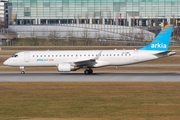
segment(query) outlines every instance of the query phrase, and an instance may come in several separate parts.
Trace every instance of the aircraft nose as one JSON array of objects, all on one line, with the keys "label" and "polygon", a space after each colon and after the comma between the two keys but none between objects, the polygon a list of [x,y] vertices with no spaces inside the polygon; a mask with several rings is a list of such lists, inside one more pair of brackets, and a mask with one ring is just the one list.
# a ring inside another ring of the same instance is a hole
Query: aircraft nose
[{"label": "aircraft nose", "polygon": [[8,65],[8,60],[7,60],[2,64],[7,65]]}]

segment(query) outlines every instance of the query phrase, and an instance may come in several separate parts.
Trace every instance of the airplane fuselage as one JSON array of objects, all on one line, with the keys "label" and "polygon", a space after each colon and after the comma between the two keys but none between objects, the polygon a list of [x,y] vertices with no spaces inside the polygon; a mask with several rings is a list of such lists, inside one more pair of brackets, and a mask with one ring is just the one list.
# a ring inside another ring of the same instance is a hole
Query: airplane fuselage
[{"label": "airplane fuselage", "polygon": [[[162,57],[166,57],[164,56],[160,56],[160,57],[154,54],[161,52],[162,51],[157,51],[129,50],[81,50],[78,51],[27,51],[16,53],[17,57],[12,57],[5,61],[4,64],[9,66],[22,67],[54,67],[61,63],[68,63],[72,65],[76,65],[80,67],[81,68],[84,66],[91,68],[109,66],[119,66],[133,64],[150,60],[153,60]],[[100,56],[99,57],[96,61],[92,61],[90,60],[94,58],[101,52]],[[85,60],[89,60],[88,62]],[[77,63],[80,62],[80,64]]]}]

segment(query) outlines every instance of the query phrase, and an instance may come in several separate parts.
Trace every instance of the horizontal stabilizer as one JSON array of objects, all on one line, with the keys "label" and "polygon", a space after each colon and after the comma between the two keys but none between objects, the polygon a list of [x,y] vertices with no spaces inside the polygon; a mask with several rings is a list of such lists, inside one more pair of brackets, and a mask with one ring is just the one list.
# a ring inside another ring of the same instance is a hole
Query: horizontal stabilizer
[{"label": "horizontal stabilizer", "polygon": [[172,51],[166,51],[154,54],[154,55],[158,56],[163,57],[171,56],[176,54],[176,51],[174,50],[170,50]]}]

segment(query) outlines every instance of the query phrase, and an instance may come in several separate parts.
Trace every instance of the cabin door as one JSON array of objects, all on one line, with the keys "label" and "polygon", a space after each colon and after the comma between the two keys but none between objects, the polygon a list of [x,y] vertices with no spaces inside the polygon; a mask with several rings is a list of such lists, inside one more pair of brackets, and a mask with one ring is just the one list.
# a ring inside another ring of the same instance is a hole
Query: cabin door
[{"label": "cabin door", "polygon": [[134,60],[137,61],[138,61],[138,51],[136,49],[134,52]]},{"label": "cabin door", "polygon": [[29,62],[29,52],[25,52],[24,54],[24,58],[25,62]]}]

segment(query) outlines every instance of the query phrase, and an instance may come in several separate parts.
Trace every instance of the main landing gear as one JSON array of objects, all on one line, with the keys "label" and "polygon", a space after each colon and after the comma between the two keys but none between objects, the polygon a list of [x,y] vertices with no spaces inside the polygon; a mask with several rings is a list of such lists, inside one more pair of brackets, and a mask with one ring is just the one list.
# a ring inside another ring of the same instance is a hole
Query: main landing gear
[{"label": "main landing gear", "polygon": [[90,69],[86,69],[84,72],[84,74],[92,74],[93,72],[93,70],[89,68]]},{"label": "main landing gear", "polygon": [[21,71],[22,69],[21,74],[25,74],[25,70],[24,67],[20,67]]}]

